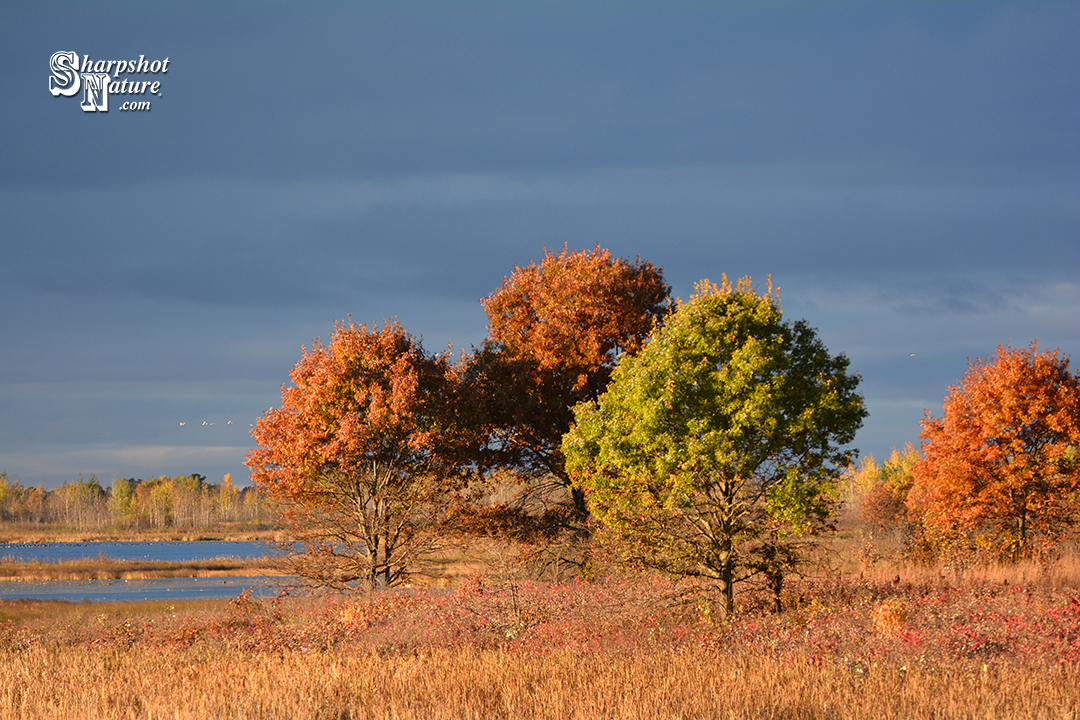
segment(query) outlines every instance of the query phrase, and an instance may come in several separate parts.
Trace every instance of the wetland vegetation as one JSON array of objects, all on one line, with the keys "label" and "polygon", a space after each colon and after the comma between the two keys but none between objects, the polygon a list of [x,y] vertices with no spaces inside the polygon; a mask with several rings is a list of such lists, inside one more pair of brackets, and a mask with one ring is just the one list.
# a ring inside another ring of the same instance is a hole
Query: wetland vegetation
[{"label": "wetland vegetation", "polygon": [[865,718],[1063,718],[1080,713],[1080,561],[1066,557],[1050,568],[1024,563],[956,574],[944,567],[901,570],[891,567],[851,574],[832,573],[793,580],[785,588],[786,613],[776,614],[765,589],[741,594],[729,619],[719,620],[712,597],[694,586],[657,577],[610,575],[600,580],[540,583],[495,570],[473,576],[454,591],[401,590],[257,600],[245,595],[230,601],[81,604],[19,601],[0,601],[0,718],[433,718]]}]

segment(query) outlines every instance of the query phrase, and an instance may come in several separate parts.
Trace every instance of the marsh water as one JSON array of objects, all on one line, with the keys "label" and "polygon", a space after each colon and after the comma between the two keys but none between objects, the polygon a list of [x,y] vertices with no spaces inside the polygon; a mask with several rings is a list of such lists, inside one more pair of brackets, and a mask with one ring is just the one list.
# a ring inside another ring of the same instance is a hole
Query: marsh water
[{"label": "marsh water", "polygon": [[[43,581],[0,581],[0,599],[34,599],[85,602],[204,599],[234,597],[249,589],[256,596],[276,595],[294,579],[285,577],[211,577],[154,579]],[[256,559],[278,555],[280,551],[268,543],[244,541],[154,541],[148,542],[24,543],[0,543],[0,562],[58,562],[91,558],[105,558],[115,560],[185,562],[221,559]]]}]

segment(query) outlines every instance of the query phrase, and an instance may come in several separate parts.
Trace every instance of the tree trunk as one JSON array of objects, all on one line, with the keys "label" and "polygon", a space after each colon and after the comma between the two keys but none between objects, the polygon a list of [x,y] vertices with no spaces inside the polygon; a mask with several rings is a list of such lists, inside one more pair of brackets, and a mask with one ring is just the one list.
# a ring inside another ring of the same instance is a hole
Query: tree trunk
[{"label": "tree trunk", "polygon": [[783,613],[782,596],[781,597],[784,581],[784,574],[782,569],[778,566],[774,566],[767,571],[767,580],[769,587],[773,594],[774,606],[774,612],[778,614]]},{"label": "tree trunk", "polygon": [[582,519],[588,519],[589,513],[586,496],[584,491],[575,487],[570,487],[571,496],[575,507]]},{"label": "tree trunk", "polygon": [[1026,554],[1027,518],[1026,508],[1022,508],[1018,520],[1018,540],[1014,555],[1014,562],[1018,562]]},{"label": "tree trunk", "polygon": [[719,581],[719,587],[721,595],[721,617],[725,620],[731,616],[734,608],[734,588],[733,584],[734,562],[729,551],[721,560],[721,569]]}]

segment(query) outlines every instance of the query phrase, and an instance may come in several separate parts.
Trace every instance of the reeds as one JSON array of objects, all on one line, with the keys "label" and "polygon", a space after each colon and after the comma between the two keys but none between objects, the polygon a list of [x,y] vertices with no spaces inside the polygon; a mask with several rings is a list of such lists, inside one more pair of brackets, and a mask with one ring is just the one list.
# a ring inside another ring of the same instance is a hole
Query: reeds
[{"label": "reeds", "polygon": [[138,560],[118,560],[101,556],[93,558],[86,558],[51,562],[43,561],[25,562],[18,558],[0,557],[0,581],[97,580],[243,576],[280,575],[281,571],[272,559],[241,559],[223,558],[179,562]]},{"label": "reeds", "polygon": [[654,651],[612,658],[602,654],[558,652],[541,656],[505,650],[436,649],[414,655],[308,649],[253,655],[227,648],[208,656],[201,648],[158,650],[141,647],[130,651],[35,648],[3,659],[5,671],[0,679],[0,718],[311,718],[527,720],[533,718],[598,719],[749,718],[1075,718],[1080,675],[1075,668],[1017,668],[969,672],[947,672],[886,666],[858,669],[840,664],[812,665],[794,656],[743,657],[689,652]]},{"label": "reeds", "polygon": [[96,605],[22,602],[0,604],[0,718],[483,718],[1080,718],[1080,592],[1075,584],[969,580],[959,585],[930,574],[921,582],[832,577],[791,582],[786,592],[787,613],[772,615],[768,596],[744,595],[735,616],[720,623],[711,611],[708,595],[690,586],[643,578],[547,584],[476,575],[456,591],[402,591],[364,595],[179,604],[151,603]]}]

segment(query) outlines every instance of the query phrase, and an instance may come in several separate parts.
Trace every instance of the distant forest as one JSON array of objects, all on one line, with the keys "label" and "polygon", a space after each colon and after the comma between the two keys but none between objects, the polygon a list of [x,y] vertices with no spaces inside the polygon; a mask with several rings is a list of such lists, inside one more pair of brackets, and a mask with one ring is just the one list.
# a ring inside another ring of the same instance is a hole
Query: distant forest
[{"label": "distant forest", "polygon": [[236,488],[227,474],[220,483],[209,483],[200,475],[115,480],[110,487],[104,487],[94,475],[68,482],[53,490],[47,490],[42,487],[22,487],[17,479],[9,479],[7,472],[0,472],[0,523],[16,523],[26,526],[58,525],[81,531],[111,528],[160,529],[206,529],[223,526],[264,527],[276,523],[276,516],[261,493],[254,487]]}]

